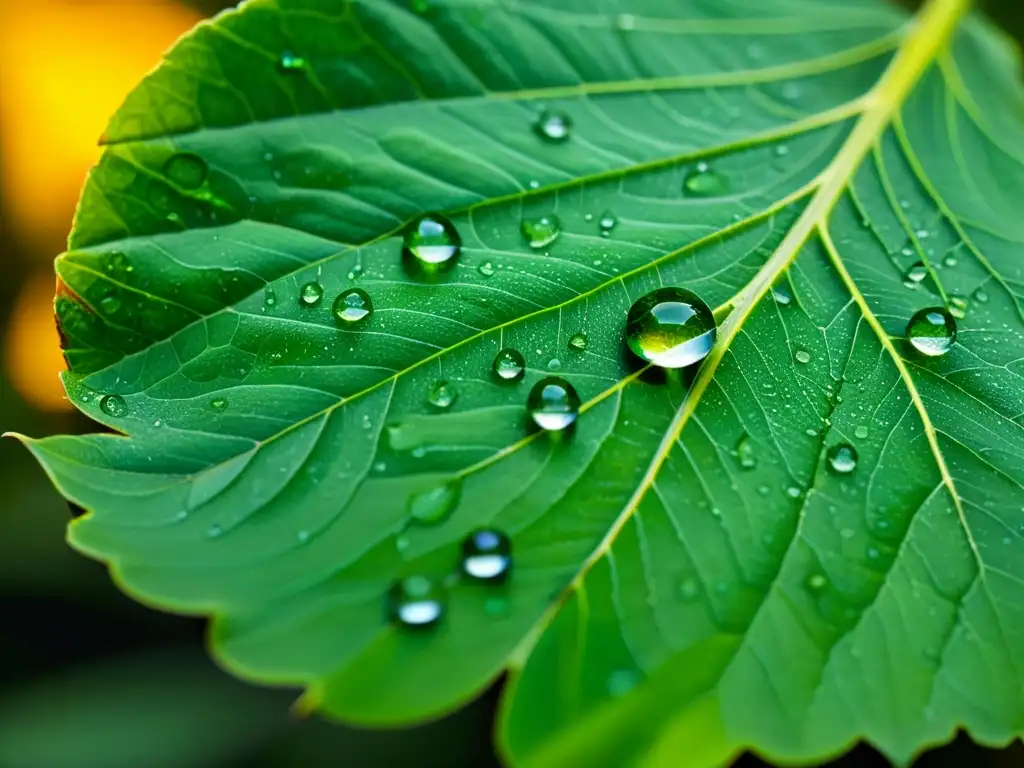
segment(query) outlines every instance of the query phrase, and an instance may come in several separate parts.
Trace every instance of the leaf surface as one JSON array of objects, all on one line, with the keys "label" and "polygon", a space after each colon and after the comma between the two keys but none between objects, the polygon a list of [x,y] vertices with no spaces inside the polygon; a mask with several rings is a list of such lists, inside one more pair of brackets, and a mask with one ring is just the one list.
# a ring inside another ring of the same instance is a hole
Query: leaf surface
[{"label": "leaf surface", "polygon": [[[70,526],[71,544],[108,564],[125,591],[164,609],[211,615],[214,652],[240,676],[307,687],[304,705],[359,724],[397,724],[436,716],[469,699],[504,669],[511,672],[499,733],[511,763],[716,766],[747,746],[779,761],[816,760],[864,737],[900,762],[963,726],[984,743],[1003,743],[1024,731],[1024,225],[1024,97],[1010,45],[958,0],[934,0],[913,20],[885,2],[774,2],[256,0],[183,38],[112,119],[103,160],[87,182],[67,253],[58,260],[57,313],[66,342],[68,395],[90,416],[125,434],[26,441],[63,494],[89,512]],[[683,381],[640,368],[623,346],[625,312],[635,300],[661,285],[686,286],[717,310],[718,344]],[[408,224],[425,211],[444,211],[461,235],[457,265],[434,281],[410,275],[399,253]],[[554,370],[577,388],[585,407],[571,435],[530,433],[524,406],[530,386]],[[411,632],[387,620],[388,589],[409,574],[447,583],[444,619],[431,631]],[[481,526],[503,530],[513,541],[513,575],[500,587],[456,577],[464,537]],[[904,339],[908,319],[921,308],[949,306],[959,316],[956,344],[940,358],[917,355]],[[372,297],[373,315],[357,329],[339,328],[330,311],[335,296],[356,285]],[[458,491],[454,512],[437,526],[410,523],[413,501],[446,485]],[[511,346],[526,357],[525,380],[502,383],[490,371],[496,353]],[[536,249],[523,239],[521,221],[558,219],[560,236]],[[545,115],[569,118],[569,137],[556,142],[536,128]],[[854,447],[856,468],[838,473],[828,458],[839,445]],[[325,290],[320,303],[304,306],[299,291],[313,281]],[[456,395],[446,408],[429,402],[438,381]]]}]

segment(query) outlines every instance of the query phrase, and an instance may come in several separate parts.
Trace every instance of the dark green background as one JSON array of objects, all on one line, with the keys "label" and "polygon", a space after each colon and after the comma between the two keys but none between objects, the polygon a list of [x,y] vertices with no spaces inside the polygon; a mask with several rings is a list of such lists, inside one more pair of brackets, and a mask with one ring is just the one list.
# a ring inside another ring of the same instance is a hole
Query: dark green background
[{"label": "dark green background", "polygon": [[[221,741],[202,765],[233,766],[495,766],[490,747],[490,723],[497,697],[495,688],[468,709],[440,722],[398,733],[358,731],[315,721],[300,721],[287,714],[295,693],[251,688],[218,673],[202,655],[203,622],[159,613],[132,602],[111,584],[104,568],[73,553],[63,542],[68,510],[25,450],[11,440],[0,443],[0,614],[0,740],[6,728],[32,714],[37,729],[29,732],[18,726],[25,741],[41,740],[65,753],[66,766],[111,766],[116,747],[132,737],[144,744],[162,745],[152,764],[194,766],[196,760],[175,752],[175,745],[205,737]],[[0,381],[0,430],[15,430],[35,436],[94,428],[83,416],[47,416],[26,405],[5,381]],[[0,248],[5,275],[0,284],[0,332],[11,322],[10,309],[33,259],[25,244],[16,241],[0,199]],[[982,750],[963,738],[918,760],[920,768],[940,766],[1024,766],[1024,750],[1019,743],[1005,751]],[[981,5],[1020,41],[1024,36],[1024,1],[990,0]],[[864,768],[887,763],[866,745],[835,762],[837,766]],[[195,706],[210,709],[209,734],[178,718]],[[37,763],[15,758],[0,751],[0,768],[36,768]],[[209,15],[233,3],[195,0],[190,4]],[[160,704],[139,716],[136,700],[154,697]],[[217,711],[234,712],[232,728],[218,726]],[[184,696],[167,695],[168,681],[177,681]],[[762,764],[749,754],[738,762],[744,768]]]}]

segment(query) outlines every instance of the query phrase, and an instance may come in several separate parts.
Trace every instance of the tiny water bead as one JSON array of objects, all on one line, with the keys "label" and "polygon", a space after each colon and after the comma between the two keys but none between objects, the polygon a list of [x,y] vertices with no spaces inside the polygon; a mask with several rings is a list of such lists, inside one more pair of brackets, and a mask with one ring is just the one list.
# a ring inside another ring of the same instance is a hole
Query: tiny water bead
[{"label": "tiny water bead", "polygon": [[534,249],[541,249],[553,243],[561,233],[561,222],[554,213],[530,219],[524,219],[521,224],[521,231],[529,246]]},{"label": "tiny water bead", "polygon": [[305,69],[307,64],[306,59],[290,51],[284,51],[280,56],[278,62],[278,68],[282,73],[293,74],[300,72]]},{"label": "tiny water bead", "polygon": [[455,387],[445,380],[437,380],[431,386],[428,391],[427,398],[428,402],[435,407],[441,409],[447,409],[455,402],[457,395]]},{"label": "tiny water bead", "polygon": [[357,288],[350,288],[341,293],[336,299],[333,305],[332,312],[338,324],[342,326],[355,326],[366,321],[372,314],[372,303],[370,297],[364,290]]},{"label": "tiny water bead", "polygon": [[865,425],[858,425],[855,429],[854,433],[856,438],[861,439],[866,439],[869,435],[869,428]]},{"label": "tiny water bead", "polygon": [[718,173],[710,169],[707,163],[701,162],[684,178],[683,189],[687,196],[698,197],[705,197],[723,195],[727,190],[726,180]]},{"label": "tiny water bead", "polygon": [[546,377],[536,383],[529,394],[527,402],[527,408],[530,416],[537,426],[548,431],[561,431],[573,424],[578,416],[581,405],[581,401],[574,387],[562,378],[556,377]]},{"label": "tiny water bead", "polygon": [[658,288],[632,304],[627,317],[626,340],[631,350],[642,359],[662,368],[679,368],[691,365],[705,358],[713,347],[717,332],[717,326],[711,309],[693,292],[677,287]]},{"label": "tiny water bead", "polygon": [[587,334],[583,332],[577,332],[572,335],[569,340],[568,343],[569,348],[575,351],[581,352],[586,350],[588,342]]},{"label": "tiny water bead", "polygon": [[989,297],[986,291],[981,288],[977,288],[972,295],[975,301],[980,304],[984,304],[988,302]]},{"label": "tiny water bead", "polygon": [[833,446],[828,450],[827,455],[830,469],[835,473],[840,474],[848,474],[853,472],[857,465],[858,460],[858,456],[854,447],[847,443],[841,443]]},{"label": "tiny water bead", "polygon": [[776,303],[781,306],[787,306],[791,303],[792,299],[791,293],[785,283],[780,283],[773,286],[771,290],[772,296]]},{"label": "tiny water bead", "polygon": [[461,495],[461,481],[455,479],[410,495],[407,505],[407,510],[410,517],[417,522],[426,525],[436,525],[446,520],[457,506]]},{"label": "tiny water bead", "polygon": [[968,306],[968,302],[966,298],[958,295],[951,295],[949,298],[949,310],[952,316],[956,319],[964,319]]},{"label": "tiny water bead", "polygon": [[573,122],[569,115],[561,111],[545,110],[539,116],[534,126],[535,132],[543,139],[552,143],[561,143],[569,139],[572,131]]},{"label": "tiny water bead", "polygon": [[756,459],[753,444],[748,434],[744,434],[737,443],[736,452],[741,468],[746,469],[753,469],[756,465]]},{"label": "tiny water bead", "polygon": [[213,410],[218,411],[222,411],[226,410],[228,406],[228,402],[226,398],[220,397],[215,397],[210,402],[210,406]]},{"label": "tiny water bead", "polygon": [[191,190],[199,188],[206,181],[208,170],[206,162],[196,155],[189,153],[178,153],[168,159],[163,168],[163,173],[172,183],[181,188]]},{"label": "tiny water bead", "polygon": [[602,215],[599,221],[599,227],[602,236],[609,237],[612,231],[618,223],[618,220],[614,213],[610,211],[605,211]]},{"label": "tiny water bead", "polygon": [[525,374],[525,360],[522,354],[513,348],[506,348],[499,351],[492,364],[492,370],[498,379],[505,382],[521,381]]},{"label": "tiny water bead", "polygon": [[956,320],[947,309],[940,307],[922,309],[914,314],[908,323],[906,330],[906,337],[913,348],[921,354],[932,357],[941,356],[948,352],[955,340],[957,331]]},{"label": "tiny water bead", "polygon": [[797,349],[794,355],[795,359],[798,363],[805,364],[810,362],[812,358],[810,353],[806,350],[802,349]]},{"label": "tiny water bead", "polygon": [[920,283],[924,280],[928,273],[927,267],[921,262],[917,262],[908,269],[904,276],[904,284],[908,287],[913,287]]},{"label": "tiny water bead", "polygon": [[510,539],[503,533],[489,529],[482,529],[472,533],[463,543],[462,571],[473,580],[485,582],[498,582],[506,579],[511,568],[512,563]]},{"label": "tiny water bead", "polygon": [[461,252],[461,237],[453,223],[443,216],[434,213],[422,216],[413,222],[404,235],[402,249],[403,261],[409,269],[418,275],[433,274],[449,270],[455,264]]},{"label": "tiny water bead", "polygon": [[301,287],[299,296],[301,305],[308,307],[316,306],[322,300],[324,293],[323,287],[318,282],[309,282]]},{"label": "tiny water bead", "polygon": [[266,309],[273,309],[277,304],[277,297],[273,285],[268,283],[264,289],[264,304]]},{"label": "tiny water bead", "polygon": [[411,628],[425,628],[435,625],[444,615],[444,592],[441,586],[424,576],[409,576],[395,583],[389,593],[391,619],[403,626]]},{"label": "tiny water bead", "polygon": [[126,403],[122,397],[118,395],[106,395],[101,398],[99,402],[100,410],[107,415],[115,418],[123,416],[127,412],[127,407]]},{"label": "tiny water bead", "polygon": [[478,271],[482,276],[487,277],[492,277],[495,273],[495,268],[491,262],[486,262],[478,266]]}]

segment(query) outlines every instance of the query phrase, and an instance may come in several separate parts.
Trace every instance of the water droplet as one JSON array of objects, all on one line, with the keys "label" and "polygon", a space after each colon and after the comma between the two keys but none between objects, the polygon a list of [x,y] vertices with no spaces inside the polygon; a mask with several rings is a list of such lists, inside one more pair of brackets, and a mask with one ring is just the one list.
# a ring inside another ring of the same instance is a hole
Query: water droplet
[{"label": "water droplet", "polygon": [[806,580],[806,585],[809,590],[813,592],[820,592],[828,586],[828,579],[824,574],[818,573],[811,573]]},{"label": "water droplet", "polygon": [[178,153],[168,159],[163,168],[164,175],[174,184],[180,188],[190,190],[199,188],[205,182],[208,171],[206,162],[196,155],[188,153]]},{"label": "water droplet", "polygon": [[226,410],[228,406],[228,400],[222,397],[215,397],[210,402],[210,406],[213,410],[218,411],[222,411]]},{"label": "water droplet", "polygon": [[529,246],[534,249],[544,248],[554,242],[558,237],[561,231],[560,220],[554,213],[535,218],[522,220],[521,231]]},{"label": "water droplet", "polygon": [[857,453],[853,446],[847,443],[842,443],[832,446],[827,453],[827,458],[832,471],[839,474],[849,474],[856,468],[858,459]]},{"label": "water droplet", "polygon": [[297,534],[297,538],[300,543],[305,543],[309,540],[310,536],[310,532],[306,530],[300,530]]},{"label": "water droplet", "polygon": [[317,305],[321,301],[324,294],[324,289],[318,282],[309,282],[302,286],[300,290],[300,302],[303,306],[312,307]]},{"label": "water droplet", "polygon": [[609,210],[603,213],[599,221],[599,227],[602,236],[606,237],[610,236],[612,230],[616,227],[618,220],[614,213]]},{"label": "water droplet", "polygon": [[655,290],[635,302],[628,312],[626,331],[627,344],[634,353],[644,360],[664,368],[679,368],[694,364],[705,358],[713,347],[717,332],[717,327],[712,311],[696,294],[682,288],[668,287]]},{"label": "water droplet", "polygon": [[869,428],[864,425],[858,425],[855,429],[854,433],[855,437],[862,440],[867,438],[869,435]]},{"label": "water droplet", "polygon": [[497,378],[506,382],[522,380],[525,374],[525,360],[520,352],[511,348],[506,348],[499,351],[492,364],[492,369]]},{"label": "water droplet", "polygon": [[447,409],[455,402],[457,395],[455,388],[448,381],[442,380],[437,380],[431,386],[428,391],[427,398],[428,402],[435,407],[441,409]]},{"label": "water droplet", "polygon": [[780,157],[786,156],[789,152],[789,147],[785,144],[779,144],[774,147],[774,152],[775,156]]},{"label": "water droplet", "polygon": [[974,291],[973,296],[974,300],[979,303],[983,304],[988,302],[989,298],[988,294],[981,288],[979,288]]},{"label": "water droplet", "polygon": [[336,299],[333,305],[332,312],[338,324],[342,326],[355,326],[364,322],[372,315],[372,303],[368,294],[360,288],[350,288],[341,293]]},{"label": "water droplet", "polygon": [[207,536],[210,538],[219,538],[223,533],[223,529],[221,525],[214,523],[216,524],[211,525],[207,531]]},{"label": "water droplet", "polygon": [[727,191],[727,185],[724,177],[710,169],[706,163],[701,162],[687,175],[683,183],[683,188],[686,195],[696,197],[720,196]]},{"label": "water droplet", "polygon": [[551,358],[547,364],[547,368],[552,371],[556,371],[561,369],[562,365],[561,361],[557,358]]},{"label": "water droplet", "polygon": [[802,492],[800,488],[796,486],[790,486],[786,488],[786,493],[788,497],[795,499],[800,498],[802,494]]},{"label": "water droplet", "polygon": [[264,292],[264,303],[265,309],[271,309],[275,307],[277,303],[276,293],[273,285],[269,283],[265,285]]},{"label": "water droplet", "polygon": [[955,252],[950,252],[944,257],[943,262],[944,266],[952,268],[958,264],[958,260]]},{"label": "water droplet", "polygon": [[529,394],[527,402],[527,409],[532,419],[540,428],[550,431],[561,431],[570,426],[577,418],[581,404],[580,398],[572,385],[559,377],[546,377],[536,383]]},{"label": "water droplet", "polygon": [[512,564],[510,539],[504,534],[494,530],[485,529],[472,532],[463,543],[462,571],[472,579],[485,582],[498,582],[506,579]]},{"label": "water droplet", "polygon": [[940,356],[949,351],[955,341],[957,329],[955,320],[948,310],[944,308],[927,308],[919,311],[912,316],[906,328],[906,336],[913,348],[925,356]]},{"label": "water droplet", "polygon": [[446,520],[457,506],[461,495],[461,483],[457,478],[415,493],[409,496],[407,504],[407,511],[411,518],[419,523],[427,525],[436,525]]},{"label": "water droplet", "polygon": [[928,273],[926,266],[921,262],[917,262],[908,269],[904,275],[903,281],[905,286],[910,287],[914,287],[925,279]]},{"label": "water droplet", "polygon": [[956,319],[964,319],[968,305],[968,301],[965,297],[957,295],[951,295],[949,298],[949,310],[951,315]]},{"label": "water droplet", "polygon": [[292,74],[300,72],[305,69],[307,62],[304,58],[295,54],[291,51],[284,51],[280,56],[278,62],[278,67],[281,72],[287,74]]},{"label": "water droplet", "polygon": [[806,350],[802,349],[798,349],[795,353],[794,357],[797,362],[803,364],[809,363],[811,360],[811,354]]},{"label": "water droplet", "polygon": [[787,286],[783,283],[779,283],[774,285],[771,290],[773,298],[778,305],[783,306],[787,306],[792,302],[792,297]]},{"label": "water droplet", "polygon": [[408,271],[415,276],[433,275],[450,269],[456,263],[461,251],[461,238],[455,226],[446,218],[438,214],[426,214],[415,220],[407,230],[403,238],[402,257]]},{"label": "water droplet", "polygon": [[116,418],[123,416],[127,410],[127,406],[122,396],[116,395],[107,395],[102,397],[99,402],[100,410],[108,416]]},{"label": "water droplet", "polygon": [[614,671],[609,675],[607,683],[608,693],[614,697],[620,697],[630,692],[638,684],[638,677],[636,673],[630,670],[620,669]]},{"label": "water droplet", "polygon": [[569,115],[560,111],[546,110],[539,115],[534,127],[536,133],[548,142],[559,143],[566,141],[570,137],[573,124]]},{"label": "water droplet", "polygon": [[490,277],[494,275],[495,271],[494,267],[491,262],[486,262],[478,266],[478,271],[482,276],[486,277]]},{"label": "water droplet", "polygon": [[744,434],[739,440],[736,447],[736,454],[740,464],[743,469],[753,469],[756,465],[756,459],[753,444],[748,434]]},{"label": "water droplet", "polygon": [[586,351],[588,340],[586,333],[582,332],[577,332],[572,335],[569,340],[568,343],[569,348],[576,351]]},{"label": "water droplet", "polygon": [[118,311],[122,304],[121,299],[117,294],[111,293],[101,298],[99,302],[99,310],[106,316],[112,315]]},{"label": "water droplet", "polygon": [[701,593],[700,583],[695,578],[687,577],[681,582],[679,590],[683,599],[688,602],[692,602],[699,598]]},{"label": "water droplet", "polygon": [[390,606],[390,614],[393,620],[403,626],[411,628],[425,628],[434,625],[442,618],[444,611],[444,593],[442,588],[431,580],[423,576],[409,576],[395,583],[392,588],[389,596]]}]

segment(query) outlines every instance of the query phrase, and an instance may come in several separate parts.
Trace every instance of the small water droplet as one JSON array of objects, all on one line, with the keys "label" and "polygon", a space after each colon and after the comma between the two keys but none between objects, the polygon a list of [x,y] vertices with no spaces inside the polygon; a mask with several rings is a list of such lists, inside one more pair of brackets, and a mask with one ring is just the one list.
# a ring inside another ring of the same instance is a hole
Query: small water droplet
[{"label": "small water droplet", "polygon": [[560,360],[556,358],[551,358],[547,364],[547,368],[552,371],[556,371],[561,369],[562,364]]},{"label": "small water droplet", "polygon": [[572,335],[568,341],[568,345],[570,349],[581,352],[586,350],[588,343],[588,339],[586,333],[582,332],[577,332]]},{"label": "small water droplet", "polygon": [[956,322],[950,312],[943,307],[923,309],[914,314],[908,323],[906,330],[906,336],[912,347],[920,353],[927,356],[941,356],[948,352],[955,342],[957,330]]},{"label": "small water droplet", "polygon": [[683,183],[683,190],[687,196],[698,197],[722,196],[727,190],[727,185],[724,177],[709,168],[706,163],[701,162],[687,175]]},{"label": "small water droplet", "polygon": [[223,533],[223,529],[221,525],[214,523],[216,524],[211,525],[207,531],[207,536],[210,538],[216,538],[220,537]]},{"label": "small water droplet", "polygon": [[853,472],[857,465],[858,458],[857,453],[854,447],[847,443],[841,443],[831,447],[827,453],[827,458],[832,471],[839,474],[848,474]]},{"label": "small water droplet", "polygon": [[988,293],[981,288],[974,290],[973,297],[975,301],[981,304],[987,303],[989,299]]},{"label": "small water droplet", "polygon": [[944,257],[943,262],[944,266],[951,268],[956,266],[958,264],[958,260],[955,252],[950,252]]},{"label": "small water droplet", "polygon": [[783,306],[788,306],[792,300],[791,294],[785,283],[779,283],[774,285],[771,290],[773,298],[778,305]]},{"label": "small water droplet", "polygon": [[614,697],[620,697],[630,692],[638,684],[638,677],[636,673],[630,670],[620,669],[614,671],[609,675],[607,683],[607,689],[609,694]]},{"label": "small water droplet", "polygon": [[395,583],[389,593],[389,609],[392,620],[407,628],[425,628],[435,625],[442,618],[444,611],[444,593],[442,587],[424,576],[409,576]]},{"label": "small water droplet", "polygon": [[463,544],[463,552],[461,565],[463,573],[475,580],[485,582],[498,582],[506,579],[512,566],[511,543],[506,534],[490,529],[482,529],[474,532],[467,537]]},{"label": "small water droplet", "polygon": [[276,293],[273,285],[268,283],[264,289],[264,303],[265,309],[271,309],[275,307],[277,303]]},{"label": "small water droplet", "polygon": [[487,277],[492,277],[495,273],[494,265],[490,262],[486,262],[478,266],[478,271],[482,276]]},{"label": "small water droplet", "polygon": [[403,238],[402,253],[403,262],[410,273],[415,277],[431,276],[450,269],[456,262],[461,252],[461,237],[453,223],[440,214],[431,213],[419,217],[407,229]]},{"label": "small water droplet", "polygon": [[174,520],[177,522],[182,522],[188,518],[189,514],[187,510],[182,509],[175,514]]},{"label": "small water droplet", "polygon": [[551,143],[562,143],[569,139],[572,131],[573,122],[569,115],[561,111],[545,110],[539,116],[534,126],[535,132],[542,138]]},{"label": "small water droplet", "polygon": [[756,465],[756,458],[753,444],[748,434],[743,434],[736,445],[736,454],[742,469],[753,469]]},{"label": "small water droplet", "polygon": [[492,364],[492,372],[502,381],[508,382],[522,380],[525,374],[525,361],[521,353],[514,349],[510,348],[506,348],[499,351]]},{"label": "small water droplet", "polygon": [[948,306],[950,313],[954,318],[959,320],[965,318],[968,305],[968,301],[965,297],[957,295],[951,295],[949,298],[949,306]]},{"label": "small water droplet", "polygon": [[811,573],[806,580],[806,585],[809,590],[813,592],[820,592],[828,586],[828,579],[823,573]]},{"label": "small water droplet", "polygon": [[789,147],[785,144],[779,144],[774,147],[774,154],[778,157],[782,157],[788,155],[789,151]]},{"label": "small water droplet", "polygon": [[612,231],[616,226],[618,222],[618,219],[612,211],[608,210],[603,213],[599,221],[600,234],[605,237],[609,237]]},{"label": "small water droplet", "polygon": [[923,281],[928,274],[927,267],[921,262],[917,262],[908,269],[904,275],[903,281],[905,286],[912,288]]},{"label": "small water droplet", "polygon": [[635,302],[627,315],[626,340],[630,349],[641,359],[663,368],[680,368],[699,362],[707,356],[715,342],[717,327],[712,311],[697,295],[690,291],[674,287],[656,289]]},{"label": "small water droplet", "polygon": [[865,425],[859,425],[855,428],[854,433],[855,437],[862,440],[867,438],[869,435],[869,428]]},{"label": "small water droplet", "polygon": [[201,187],[207,178],[208,168],[206,162],[195,154],[187,153],[178,153],[168,159],[163,168],[164,175],[174,184],[183,189],[192,190]]},{"label": "small water droplet", "polygon": [[407,510],[410,517],[419,523],[427,525],[436,525],[446,520],[457,506],[461,495],[461,480],[454,479],[410,495],[407,504]]},{"label": "small water droplet", "polygon": [[554,213],[531,219],[524,219],[521,224],[521,231],[529,246],[534,249],[541,249],[553,243],[561,233],[561,225],[559,219]]},{"label": "small water droplet", "polygon": [[214,397],[210,402],[210,406],[213,410],[218,411],[222,411],[226,410],[228,406],[228,402],[226,398],[220,397]]},{"label": "small water droplet", "polygon": [[546,377],[536,383],[529,394],[527,402],[527,409],[532,420],[541,428],[548,431],[561,431],[573,424],[578,416],[581,405],[581,401],[574,387],[566,381],[558,377]]},{"label": "small water droplet", "polygon": [[355,327],[369,319],[372,314],[372,302],[368,294],[360,288],[351,288],[342,292],[336,299],[333,305],[332,313],[337,323],[341,326]]},{"label": "small water droplet", "polygon": [[798,349],[794,355],[795,359],[798,363],[805,364],[811,362],[811,354],[806,350],[802,349]]},{"label": "small water droplet", "polygon": [[701,593],[700,583],[695,578],[687,577],[680,584],[679,590],[682,598],[687,602],[692,602],[699,598]]},{"label": "small water droplet", "polygon": [[802,497],[802,492],[800,488],[796,486],[790,486],[786,488],[786,494],[791,498],[796,499]]},{"label": "small water droplet", "polygon": [[304,58],[286,50],[281,54],[278,61],[278,67],[281,72],[287,74],[294,74],[300,72],[306,68],[307,62]]},{"label": "small water droplet", "polygon": [[297,538],[300,543],[306,543],[310,538],[310,532],[306,530],[300,530],[297,534]]},{"label": "small water droplet", "polygon": [[318,282],[309,282],[301,287],[299,296],[301,305],[308,307],[316,306],[321,301],[324,294],[324,289]]},{"label": "small water droplet", "polygon": [[446,409],[454,403],[457,397],[457,393],[453,385],[444,380],[437,380],[431,386],[428,391],[427,398],[428,402],[435,407],[441,409]]},{"label": "small water droplet", "polygon": [[127,410],[127,406],[125,400],[119,395],[105,395],[100,399],[99,404],[100,410],[108,416],[116,418],[123,416]]}]

